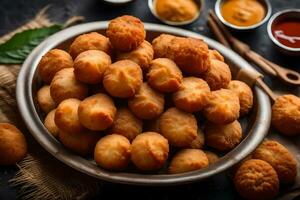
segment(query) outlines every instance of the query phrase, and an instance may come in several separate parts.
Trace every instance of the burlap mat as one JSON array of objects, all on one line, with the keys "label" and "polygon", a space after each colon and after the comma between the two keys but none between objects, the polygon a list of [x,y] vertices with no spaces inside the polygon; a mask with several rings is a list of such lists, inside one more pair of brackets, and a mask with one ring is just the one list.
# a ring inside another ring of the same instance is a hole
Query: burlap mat
[{"label": "burlap mat", "polygon": [[[25,135],[28,143],[29,151],[27,156],[23,161],[18,164],[19,170],[16,175],[11,181],[11,184],[20,188],[19,196],[23,199],[67,199],[85,199],[93,196],[99,192],[100,184],[94,179],[88,176],[82,174],[74,170],[63,164],[54,158],[37,143],[28,131],[23,123],[18,111],[15,96],[15,89],[17,76],[20,69],[20,65],[0,65],[0,122],[8,122],[14,124],[20,128]],[[45,8],[35,16],[35,18],[16,30],[0,38],[0,43],[4,42],[16,33],[28,29],[38,28],[51,25],[52,24],[45,14],[46,8]],[[68,21],[64,24],[68,26],[71,22],[75,22],[73,17],[72,21]]]},{"label": "burlap mat", "polygon": [[[14,178],[11,181],[11,185],[20,187],[19,196],[23,199],[53,199],[51,200],[60,199],[86,199],[96,195],[101,190],[101,182],[86,175],[80,173],[63,164],[54,158],[37,143],[28,131],[23,123],[18,111],[15,96],[15,89],[17,76],[20,69],[20,65],[0,65],[0,122],[9,122],[19,127],[26,136],[29,148],[29,152],[26,158],[18,164],[19,170]],[[16,33],[28,29],[37,28],[50,25],[52,24],[45,14],[46,8],[36,15],[36,17],[26,24],[14,31],[0,38],[0,43],[1,43],[7,40]],[[268,137],[275,138],[287,146],[296,156],[299,164],[300,162],[300,141],[287,139],[271,131]],[[292,199],[300,194],[299,186],[300,188],[299,174],[296,183],[291,188],[290,186],[284,189],[285,193],[277,199],[287,200]],[[299,96],[299,90],[295,89],[294,93]],[[68,25],[73,22],[72,20],[65,23]]]}]

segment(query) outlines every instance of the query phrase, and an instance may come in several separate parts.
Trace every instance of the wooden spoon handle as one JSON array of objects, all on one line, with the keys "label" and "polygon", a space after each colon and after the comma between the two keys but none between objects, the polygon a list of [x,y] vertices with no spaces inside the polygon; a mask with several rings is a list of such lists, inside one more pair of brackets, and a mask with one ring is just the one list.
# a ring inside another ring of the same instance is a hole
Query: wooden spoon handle
[{"label": "wooden spoon handle", "polygon": [[264,82],[261,78],[258,78],[256,81],[256,85],[258,85],[270,98],[274,103],[277,97],[276,96],[272,91]]},{"label": "wooden spoon handle", "polygon": [[250,51],[245,54],[245,55],[247,59],[254,63],[259,67],[265,72],[269,74],[269,75],[276,76],[277,76],[276,70],[275,72],[267,63],[266,63],[262,60],[260,55],[255,53],[256,52]]}]

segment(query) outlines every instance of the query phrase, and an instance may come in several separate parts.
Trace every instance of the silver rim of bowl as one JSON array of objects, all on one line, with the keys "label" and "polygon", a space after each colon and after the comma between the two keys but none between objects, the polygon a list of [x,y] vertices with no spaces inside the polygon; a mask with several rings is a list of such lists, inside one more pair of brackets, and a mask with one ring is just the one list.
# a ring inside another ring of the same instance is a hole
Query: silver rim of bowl
[{"label": "silver rim of bowl", "polygon": [[276,13],[271,17],[268,23],[267,29],[268,33],[268,34],[273,43],[279,47],[289,51],[295,52],[299,52],[300,50],[300,48],[294,48],[286,46],[279,42],[274,36],[272,32],[272,26],[275,20],[282,15],[287,13],[294,12],[298,12],[300,17],[300,9],[286,9],[288,10],[283,10]]},{"label": "silver rim of bowl", "polygon": [[[204,179],[221,172],[233,166],[250,154],[262,141],[267,134],[270,125],[271,115],[270,102],[268,96],[258,87],[254,85],[254,90],[257,100],[257,114],[252,126],[247,135],[239,145],[220,159],[217,163],[205,169],[180,174],[170,175],[152,175],[133,173],[112,172],[101,169],[94,163],[69,151],[48,132],[44,126],[35,107],[32,94],[34,77],[37,72],[36,68],[42,56],[47,52],[61,43],[78,35],[88,32],[107,29],[108,21],[104,22],[93,22],[74,26],[63,30],[51,36],[35,48],[27,58],[23,64],[17,80],[16,93],[17,102],[20,113],[27,127],[37,141],[50,153],[59,160],[67,165],[84,173],[102,180],[111,182],[137,185],[160,186],[186,184]],[[161,25],[145,23],[145,30],[179,35],[198,38],[203,38],[211,47],[216,49],[233,63],[240,66],[241,69],[254,70],[246,61],[234,52],[228,49],[219,43],[209,38],[193,32],[182,29]]]},{"label": "silver rim of bowl", "polygon": [[241,27],[243,26],[237,26],[230,23],[225,20],[222,15],[220,9],[222,2],[227,0],[217,0],[217,1],[215,5],[215,12],[217,16],[223,24],[224,24],[229,27],[233,29],[240,30],[249,30],[254,29],[260,26],[266,22],[269,18],[270,17],[272,12],[272,8],[270,3],[269,0],[262,0],[265,2],[266,6],[267,12],[263,20],[256,24],[249,26]]}]

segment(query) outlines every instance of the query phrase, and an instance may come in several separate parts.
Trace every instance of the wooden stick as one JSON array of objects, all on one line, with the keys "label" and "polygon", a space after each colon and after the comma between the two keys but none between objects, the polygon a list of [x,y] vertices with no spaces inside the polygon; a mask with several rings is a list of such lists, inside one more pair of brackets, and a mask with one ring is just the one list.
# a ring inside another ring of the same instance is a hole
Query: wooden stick
[{"label": "wooden stick", "polygon": [[275,102],[276,98],[276,96],[272,91],[264,82],[261,78],[259,78],[256,80],[256,84],[270,97],[273,102]]},{"label": "wooden stick", "polygon": [[211,30],[220,43],[229,48],[231,48],[230,44],[228,42],[218,27],[216,23],[211,17],[212,16],[208,16],[208,20],[207,22]]}]

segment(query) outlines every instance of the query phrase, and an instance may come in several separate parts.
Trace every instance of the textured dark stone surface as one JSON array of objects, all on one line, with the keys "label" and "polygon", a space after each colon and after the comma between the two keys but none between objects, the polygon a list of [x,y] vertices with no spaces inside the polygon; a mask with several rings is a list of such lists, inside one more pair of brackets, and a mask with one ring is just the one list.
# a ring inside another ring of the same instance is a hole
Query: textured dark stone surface
[{"label": "textured dark stone surface", "polygon": [[[101,0],[6,0],[0,0],[0,36],[18,27],[30,19],[36,14],[38,10],[50,3],[49,15],[51,19],[56,21],[61,22],[73,15],[82,15],[86,17],[86,21],[107,20],[123,14],[130,14],[139,17],[145,22],[160,23],[149,11],[146,0],[136,0],[132,3],[122,6],[112,6],[104,4]],[[156,188],[148,187],[125,186],[114,184],[104,184],[103,192],[99,195],[99,199],[116,198],[121,194],[123,198],[142,199],[175,199],[179,198],[190,199],[238,199],[229,178],[224,174],[220,174],[204,182],[181,186]],[[266,29],[266,23],[258,29],[249,33],[241,33],[235,34],[238,38],[248,43],[253,49],[267,58],[277,63],[295,70],[300,71],[300,58],[285,56],[274,49],[268,37]],[[13,177],[17,169],[14,167],[0,167],[0,199],[3,200],[17,199],[17,189],[8,186],[8,180]],[[206,24],[206,18],[208,9],[214,6],[215,0],[206,0],[204,11],[198,21],[190,25],[181,27],[183,28],[195,31],[213,38]],[[300,0],[271,0],[273,12],[289,8],[300,8]],[[267,83],[275,88],[286,89],[279,82],[273,79],[266,77]]]}]

